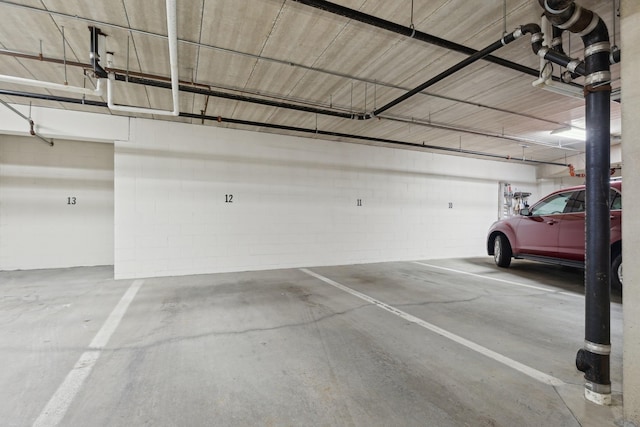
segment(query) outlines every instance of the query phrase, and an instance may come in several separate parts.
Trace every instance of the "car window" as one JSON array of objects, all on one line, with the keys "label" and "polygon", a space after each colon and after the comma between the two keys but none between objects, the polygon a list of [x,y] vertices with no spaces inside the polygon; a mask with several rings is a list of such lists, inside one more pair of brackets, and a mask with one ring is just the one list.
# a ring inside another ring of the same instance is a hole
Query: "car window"
[{"label": "car window", "polygon": [[622,194],[612,189],[610,191],[611,210],[618,210],[622,209]]},{"label": "car window", "polygon": [[565,213],[579,213],[585,211],[585,190],[581,191],[577,191],[573,193],[573,197],[570,200],[565,210]]},{"label": "car window", "polygon": [[560,214],[564,212],[574,192],[567,192],[565,193],[560,193],[552,196],[540,202],[533,207],[533,215],[543,215]]}]

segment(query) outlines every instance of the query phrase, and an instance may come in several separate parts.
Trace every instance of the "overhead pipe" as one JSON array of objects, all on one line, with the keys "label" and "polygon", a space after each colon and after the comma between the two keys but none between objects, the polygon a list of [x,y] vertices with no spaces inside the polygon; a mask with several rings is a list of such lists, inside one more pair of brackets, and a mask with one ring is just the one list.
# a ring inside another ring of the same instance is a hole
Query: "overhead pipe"
[{"label": "overhead pipe", "polygon": [[[90,33],[90,60],[96,76],[98,78],[95,89],[82,87],[70,86],[66,84],[61,84],[6,75],[0,75],[0,82],[8,83],[27,86],[36,87],[47,89],[100,97],[104,95],[104,90],[101,79],[107,75],[103,68],[99,66],[98,41],[98,37],[104,34],[97,28],[93,27],[89,27]],[[66,59],[62,61],[66,65]]]},{"label": "overhead pipe", "polygon": [[[269,106],[323,115],[350,119],[363,118],[362,114],[350,113],[289,103],[273,101],[261,98],[250,97],[198,87],[187,85],[180,85],[179,90],[185,92],[228,99],[237,101]],[[414,124],[431,128],[448,130],[456,132],[489,137],[521,143],[527,143],[573,151],[576,150],[570,148],[553,146],[537,141],[500,134],[492,133],[471,129],[453,126],[442,123],[419,121],[411,121],[398,117],[385,114],[378,117],[387,120]],[[122,74],[114,73],[115,79],[121,81],[127,80],[129,83],[162,88],[166,88],[170,87],[167,82],[150,79],[134,77],[128,77]]]},{"label": "overhead pipe", "polygon": [[585,346],[577,352],[576,367],[585,374],[585,397],[596,404],[611,404],[610,359],[611,348],[610,337],[610,242],[609,176],[610,172],[610,100],[611,86],[610,57],[611,49],[606,24],[597,14],[578,5],[572,0],[538,0],[545,14],[554,26],[580,35],[586,48],[584,61],[587,135],[586,142],[586,195],[585,316]]},{"label": "overhead pipe", "polygon": [[95,89],[79,87],[37,80],[5,75],[0,75],[0,82],[10,83],[20,85],[28,86],[61,91],[85,95],[97,96],[99,97],[104,95],[104,89],[100,79],[97,80],[97,84]]},{"label": "overhead pipe", "polygon": [[112,73],[107,80],[107,105],[110,110],[115,111],[160,115],[178,116],[180,107],[179,102],[179,72],[178,68],[177,37],[177,19],[176,0],[166,0],[166,15],[169,51],[169,56],[171,75],[171,83],[173,110],[164,110],[130,106],[115,104],[113,101],[113,92],[112,81],[115,79]]},{"label": "overhead pipe", "polygon": [[102,101],[89,100],[84,98],[74,98],[38,93],[26,92],[4,89],[0,89],[0,95],[25,98],[59,102],[100,107],[107,107],[107,103]]},{"label": "overhead pipe", "polygon": [[[394,85],[383,84],[374,80],[365,79],[330,70],[313,67],[303,64],[261,55],[183,39],[178,39],[179,42],[199,48],[205,48],[265,61],[286,65],[302,69],[355,80],[371,84],[380,84],[387,87],[394,87],[400,89],[405,89]],[[43,9],[4,0],[0,0],[1,4],[51,16],[85,22],[94,25],[98,25],[152,37],[166,39],[167,35],[133,28],[108,22],[96,20],[57,11]],[[538,77],[538,70],[498,58],[492,59],[486,59],[513,69],[533,76]],[[477,51],[473,49],[440,38],[452,50],[471,55]],[[428,42],[428,37],[435,37],[419,31],[415,31],[414,38]],[[398,26],[403,30],[395,32],[409,36],[414,33],[414,28]],[[441,95],[429,93],[426,95],[448,99]],[[558,76],[552,76],[553,81],[562,81]],[[374,20],[380,19],[369,15],[364,15]],[[574,83],[568,83],[578,88],[583,87]],[[461,100],[454,100],[458,102],[466,102]],[[395,30],[389,27],[390,32]],[[389,23],[394,26],[399,24]],[[0,48],[0,54],[4,52]],[[348,11],[357,12],[350,9]],[[421,36],[426,34],[426,38]]]},{"label": "overhead pipe", "polygon": [[[467,55],[475,55],[478,51],[474,49],[409,27],[403,26],[387,20],[323,0],[292,0],[299,3],[370,25],[392,32],[440,47]],[[482,59],[507,68],[537,77],[539,71],[514,62],[490,55],[486,55]]]},{"label": "overhead pipe", "polygon": [[306,128],[251,121],[198,114],[186,113],[180,113],[180,117],[184,117],[196,119],[202,119],[224,123],[228,123],[292,131],[304,133],[355,139],[388,144],[397,145],[434,150],[485,157],[504,160],[514,160],[527,163],[560,166],[567,166],[567,164],[526,159],[517,159],[507,156],[471,150],[461,149],[408,142],[383,138],[373,137],[343,133],[331,131],[325,131],[317,129]]},{"label": "overhead pipe", "polygon": [[429,87],[473,63],[481,59],[486,57],[491,53],[508,44],[525,34],[535,32],[539,32],[540,27],[534,24],[528,24],[518,28],[514,31],[506,35],[501,39],[493,43],[444,71],[408,92],[400,96],[374,111],[370,116],[376,116],[391,108]]},{"label": "overhead pipe", "polygon": [[[71,86],[64,84],[49,82],[6,75],[0,75],[0,82],[8,83],[27,86],[36,87],[47,89],[100,97],[104,94],[103,86],[100,78],[98,80],[95,89],[81,87]],[[92,66],[96,72],[97,77],[106,77],[106,73],[98,64],[99,59],[98,50],[98,35],[101,34],[100,30],[94,27],[90,27],[91,36],[90,43],[90,58]]]},{"label": "overhead pipe", "polygon": [[[332,110],[306,106],[298,104],[289,103],[267,100],[267,99],[251,97],[213,90],[191,85],[179,85],[179,90],[185,92],[207,96],[211,96],[243,102],[248,102],[263,105],[325,115],[350,119],[356,118],[357,114],[343,112]],[[126,81],[133,84],[163,88],[172,88],[169,83],[152,79],[128,76],[118,73],[112,73],[113,79],[119,81]]]},{"label": "overhead pipe", "polygon": [[[196,84],[185,81],[180,81],[179,90],[185,92],[256,104],[288,109],[322,115],[353,119],[359,118],[357,114],[348,112],[284,102],[273,101],[266,99],[247,96],[213,90],[208,86],[203,84]],[[170,78],[146,73],[136,72],[113,68],[106,68],[107,73],[112,73],[115,80],[148,86],[171,89]],[[441,123],[414,121],[410,123],[429,127],[508,140],[522,143],[522,142],[546,146],[549,146],[538,141],[521,139],[501,134],[496,134],[451,126]],[[515,114],[535,120],[539,120],[562,126],[566,123],[555,122],[530,115],[488,106],[479,103],[463,101],[447,97],[442,97],[455,102],[462,102],[482,108],[487,108],[506,113]],[[21,52],[0,49],[0,55],[4,55],[59,64],[64,63],[61,59],[37,56]],[[405,119],[385,114],[379,118],[392,121],[409,122]],[[76,62],[67,62],[67,65],[75,66],[87,69],[92,68],[91,64]],[[556,147],[554,148],[567,149],[564,147]]]},{"label": "overhead pipe", "polygon": [[[442,99],[508,114],[516,115],[534,120],[541,121],[560,126],[566,126],[566,123],[554,121],[513,110],[505,109],[480,103],[428,92],[422,92],[421,94]],[[65,61],[61,59],[42,56],[4,49],[0,49],[0,55],[5,55],[13,57],[59,64],[63,64],[66,62],[67,66],[74,66],[86,69],[92,68],[91,64],[78,62],[69,61]],[[116,80],[120,80],[119,74],[128,75],[129,79],[124,81],[131,81],[131,76],[157,81],[170,82],[170,78],[153,74],[115,68],[107,67],[105,71],[115,73]],[[357,77],[344,75],[343,77],[363,82],[406,91],[411,89],[386,83],[357,78]],[[180,90],[185,91],[184,87],[199,87],[206,90],[211,90],[211,86],[204,84],[180,80]],[[256,99],[264,99],[242,96],[247,99],[237,99],[240,101],[252,102]],[[352,113],[343,112],[350,117],[344,118],[354,118]],[[202,93],[206,96],[218,96],[211,93]],[[239,89],[233,88],[223,88],[227,90],[236,91]],[[289,108],[283,105],[276,105],[278,107]],[[220,92],[220,94],[228,94],[228,92]],[[325,114],[318,110],[317,114]],[[226,95],[220,95],[220,97],[226,97]],[[326,110],[330,112],[336,112],[332,110]],[[166,88],[172,87],[167,84]],[[262,95],[259,93],[253,93],[257,95]],[[322,70],[314,70],[316,71],[323,72]],[[291,104],[298,106],[301,104]],[[385,119],[390,119],[386,115]],[[308,111],[314,113],[317,111]]]},{"label": "overhead pipe", "polygon": [[[568,164],[555,162],[540,161],[531,159],[520,159],[496,154],[470,150],[407,142],[403,141],[336,132],[310,128],[306,128],[262,122],[251,121],[199,114],[185,113],[179,113],[180,117],[234,124],[283,130],[303,133],[329,136],[352,139],[418,148],[484,157],[539,165],[568,166]],[[30,98],[44,100],[101,107],[107,107],[107,103],[105,102],[73,98],[0,89],[0,95]]]}]

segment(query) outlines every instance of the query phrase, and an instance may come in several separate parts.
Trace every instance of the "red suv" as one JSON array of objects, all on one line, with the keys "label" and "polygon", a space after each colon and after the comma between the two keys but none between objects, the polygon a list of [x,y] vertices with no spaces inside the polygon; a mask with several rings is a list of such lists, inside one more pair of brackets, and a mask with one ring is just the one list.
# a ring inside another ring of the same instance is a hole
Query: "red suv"
[{"label": "red suv", "polygon": [[[585,257],[585,185],[555,191],[528,208],[522,209],[518,215],[497,221],[490,228],[487,241],[487,250],[489,255],[493,255],[496,264],[501,267],[509,267],[512,257],[521,258],[583,268]],[[610,197],[611,221],[610,239],[611,249],[611,284],[619,288],[622,286],[622,240],[621,228],[622,206],[621,181],[611,182]]]}]

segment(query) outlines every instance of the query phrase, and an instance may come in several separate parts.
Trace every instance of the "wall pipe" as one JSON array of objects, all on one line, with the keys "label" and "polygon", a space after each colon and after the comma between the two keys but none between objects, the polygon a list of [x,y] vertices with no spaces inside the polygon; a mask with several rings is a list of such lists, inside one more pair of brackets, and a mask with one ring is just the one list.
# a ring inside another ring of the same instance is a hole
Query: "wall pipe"
[{"label": "wall pipe", "polygon": [[107,82],[107,105],[110,110],[133,113],[178,116],[180,107],[179,102],[179,76],[177,46],[177,15],[176,0],[166,0],[166,15],[169,51],[169,57],[171,73],[171,83],[173,110],[164,110],[130,106],[121,105],[113,103],[113,89],[112,85],[113,75],[109,75]]},{"label": "wall pipe", "polygon": [[[270,123],[251,121],[199,114],[185,113],[179,113],[180,117],[213,121],[221,123],[226,123],[283,130],[304,133],[354,139],[396,145],[462,154],[471,155],[538,165],[568,166],[568,164],[555,162],[541,161],[529,159],[524,160],[496,154],[477,151],[430,145],[373,137],[329,131],[325,131],[318,129],[297,127]],[[84,105],[103,107],[108,107],[106,102],[64,97],[43,94],[23,92],[0,89],[0,95],[20,97]]]},{"label": "wall pipe", "polygon": [[611,49],[606,24],[597,14],[578,5],[572,0],[539,0],[539,4],[544,8],[545,14],[554,26],[581,35],[585,48],[584,67],[586,71],[585,86],[587,135],[586,142],[586,198],[585,313],[585,346],[577,352],[576,367],[585,374],[585,397],[590,401],[602,405],[611,403],[610,358],[611,349],[610,336],[610,218],[609,199],[610,185],[609,181],[610,167],[610,95],[611,91],[610,54]]},{"label": "wall pipe", "polygon": [[415,143],[389,139],[342,133],[331,131],[324,131],[317,129],[305,128],[267,123],[228,118],[187,113],[180,113],[180,117],[199,119],[245,125],[250,126],[261,127],[299,132],[304,133],[355,139],[388,144],[397,145],[456,153],[506,160],[511,160],[539,165],[541,164],[559,166],[569,166],[563,163],[529,160],[516,159],[509,156],[505,156],[496,154],[469,150]]},{"label": "wall pipe", "polygon": [[1,103],[13,112],[15,113],[28,122],[30,126],[30,134],[36,137],[42,141],[46,144],[50,146],[54,146],[54,141],[49,141],[44,138],[35,132],[35,123],[31,118],[26,116],[22,113],[3,100],[0,99],[0,103]]}]

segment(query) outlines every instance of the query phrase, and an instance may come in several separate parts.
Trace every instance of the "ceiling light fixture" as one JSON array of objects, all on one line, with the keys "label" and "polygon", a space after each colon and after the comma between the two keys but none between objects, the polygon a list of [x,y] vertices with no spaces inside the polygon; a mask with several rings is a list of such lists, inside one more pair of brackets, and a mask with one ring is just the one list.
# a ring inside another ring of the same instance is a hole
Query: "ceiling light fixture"
[{"label": "ceiling light fixture", "polygon": [[549,133],[551,134],[560,137],[572,139],[579,140],[583,142],[586,141],[586,130],[576,128],[569,126],[565,126],[567,127],[562,127],[554,130]]},{"label": "ceiling light fixture", "polygon": [[532,82],[532,86],[544,89],[551,92],[562,95],[583,100],[584,100],[584,94],[582,88],[573,86],[565,83],[559,83],[554,81],[550,79],[546,79],[543,77]]}]

